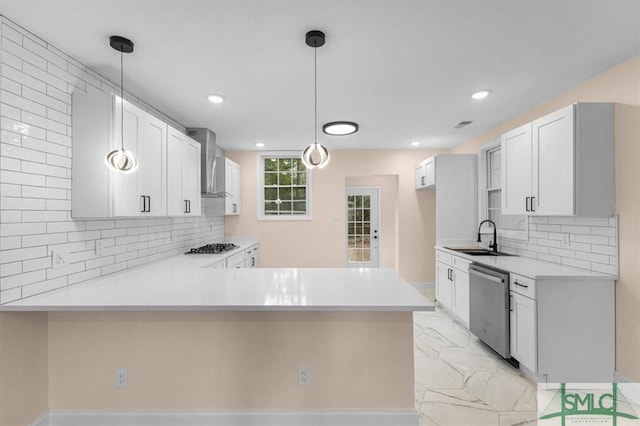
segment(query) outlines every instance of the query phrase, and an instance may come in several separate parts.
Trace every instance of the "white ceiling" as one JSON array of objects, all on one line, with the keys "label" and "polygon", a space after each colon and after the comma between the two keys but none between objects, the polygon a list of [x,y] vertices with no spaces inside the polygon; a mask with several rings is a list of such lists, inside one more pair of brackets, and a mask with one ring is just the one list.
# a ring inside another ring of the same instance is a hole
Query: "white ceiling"
[{"label": "white ceiling", "polygon": [[[309,29],[325,30],[328,43],[318,50],[318,103],[319,125],[334,120],[358,121],[361,132],[344,138],[319,134],[319,140],[331,149],[407,149],[411,140],[423,141],[422,147],[450,147],[493,126],[614,65],[640,53],[640,1],[537,1],[529,0],[479,1],[340,1],[90,0],[0,0],[1,13],[112,79],[119,82],[119,53],[109,47],[108,36],[114,34],[133,39],[136,52],[125,57],[125,85],[130,91],[186,126],[209,127],[218,134],[218,142],[224,149],[239,150],[255,149],[254,142],[265,142],[265,149],[300,149],[313,140],[313,49],[305,45],[304,36]],[[493,94],[482,102],[470,99],[473,90],[490,88]],[[219,92],[229,99],[222,105],[211,105],[205,96]],[[474,123],[463,129],[452,128],[463,119]]]}]

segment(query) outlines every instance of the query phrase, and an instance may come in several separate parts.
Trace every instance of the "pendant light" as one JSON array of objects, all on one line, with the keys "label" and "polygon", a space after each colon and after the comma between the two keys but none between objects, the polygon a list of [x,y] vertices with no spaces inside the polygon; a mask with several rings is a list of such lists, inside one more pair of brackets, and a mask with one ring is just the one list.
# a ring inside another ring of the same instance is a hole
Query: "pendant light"
[{"label": "pendant light", "polygon": [[124,149],[124,96],[123,73],[123,59],[124,53],[131,53],[134,49],[134,45],[132,41],[126,38],[118,36],[110,36],[110,46],[114,49],[120,52],[121,60],[121,78],[120,85],[121,89],[120,104],[121,108],[120,113],[121,117],[120,124],[121,147],[108,153],[105,159],[105,163],[113,171],[125,174],[133,173],[138,167],[138,162],[132,152]]},{"label": "pendant light", "polygon": [[328,149],[317,141],[317,48],[325,45],[325,34],[321,31],[317,30],[313,30],[306,33],[306,44],[314,49],[314,142],[306,147],[303,151],[301,155],[302,160],[305,166],[310,169],[317,168],[322,169],[329,163],[330,157]]}]

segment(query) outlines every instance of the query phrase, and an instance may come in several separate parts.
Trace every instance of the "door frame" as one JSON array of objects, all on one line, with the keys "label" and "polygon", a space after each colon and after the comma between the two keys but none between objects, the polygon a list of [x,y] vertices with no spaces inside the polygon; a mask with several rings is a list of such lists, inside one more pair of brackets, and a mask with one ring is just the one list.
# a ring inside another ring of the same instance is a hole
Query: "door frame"
[{"label": "door frame", "polygon": [[344,233],[344,258],[346,267],[365,267],[365,266],[350,266],[349,260],[348,233],[348,218],[347,214],[348,210],[348,202],[347,198],[350,190],[372,190],[376,192],[376,204],[377,226],[376,228],[378,232],[376,256],[377,256],[376,262],[376,266],[367,265],[366,267],[379,268],[381,259],[381,245],[380,243],[382,239],[381,224],[381,207],[380,203],[381,197],[381,188],[378,186],[345,186],[344,202],[345,202],[343,210],[345,212]]}]

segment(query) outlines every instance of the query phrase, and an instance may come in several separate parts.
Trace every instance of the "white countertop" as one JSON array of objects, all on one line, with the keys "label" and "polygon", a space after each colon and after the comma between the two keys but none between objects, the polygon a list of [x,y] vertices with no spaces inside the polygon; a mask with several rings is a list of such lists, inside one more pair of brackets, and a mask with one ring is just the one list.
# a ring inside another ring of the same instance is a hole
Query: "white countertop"
[{"label": "white countertop", "polygon": [[220,255],[180,255],[64,288],[0,306],[0,311],[130,311],[145,310],[306,311],[425,311],[434,310],[434,305],[417,292],[413,287],[389,269],[351,269],[333,268],[321,269],[289,268],[263,268],[219,269],[208,267],[222,259]]},{"label": "white countertop", "polygon": [[615,276],[599,272],[582,269],[554,263],[542,261],[525,257],[515,256],[474,256],[451,250],[441,246],[436,246],[435,248],[465,259],[499,269],[529,277],[535,279],[575,279],[573,278],[586,279],[617,280]]}]

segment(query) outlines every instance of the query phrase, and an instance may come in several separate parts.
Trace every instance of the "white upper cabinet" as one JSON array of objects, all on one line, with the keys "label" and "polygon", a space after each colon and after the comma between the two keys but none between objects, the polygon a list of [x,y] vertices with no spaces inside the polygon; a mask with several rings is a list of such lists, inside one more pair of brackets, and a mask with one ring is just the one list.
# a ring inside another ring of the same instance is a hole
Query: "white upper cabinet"
[{"label": "white upper cabinet", "polygon": [[415,189],[420,189],[433,188],[435,184],[435,163],[437,157],[433,156],[421,162],[415,169]]},{"label": "white upper cabinet", "polygon": [[564,108],[504,134],[501,140],[503,176],[502,189],[503,214],[556,215],[609,216],[614,213],[614,135],[613,103],[578,103]]},{"label": "white upper cabinet", "polygon": [[225,215],[240,215],[241,199],[241,169],[240,165],[225,157]]},{"label": "white upper cabinet", "polygon": [[169,126],[168,131],[168,156],[167,169],[168,177],[167,181],[168,195],[168,216],[201,216],[200,172],[201,164],[200,160],[201,150],[200,144],[179,131]]},{"label": "white upper cabinet", "polygon": [[[73,99],[72,217],[77,218],[93,218],[155,216],[168,216],[175,210],[174,199],[178,186],[180,194],[180,215],[184,214],[190,205],[183,200],[191,200],[190,207],[191,214],[200,215],[200,145],[173,129],[169,140],[169,128],[166,123],[126,101],[121,122],[120,98],[112,93],[74,91]],[[131,151],[138,161],[139,167],[135,172],[128,174],[113,172],[105,165],[105,158],[108,152],[121,147],[121,131],[124,136],[124,148]],[[176,147],[180,148],[175,169],[169,166],[169,159],[174,166],[173,158],[176,154]],[[176,145],[176,137],[182,141],[183,145]]]},{"label": "white upper cabinet", "polygon": [[[124,121],[124,147],[132,152],[138,161],[139,167],[135,172],[130,174],[112,173],[113,191],[113,216],[163,216],[167,215],[166,196],[166,169],[165,165],[167,152],[167,125],[161,121],[126,101],[125,100],[123,117]],[[120,147],[120,98],[115,96],[115,105],[114,136],[111,150]]]},{"label": "white upper cabinet", "polygon": [[531,124],[529,123],[502,135],[501,155],[503,179],[501,192],[502,200],[501,206],[502,210],[502,214],[525,214],[529,209],[529,205],[531,190],[531,149],[532,145],[531,136]]}]

